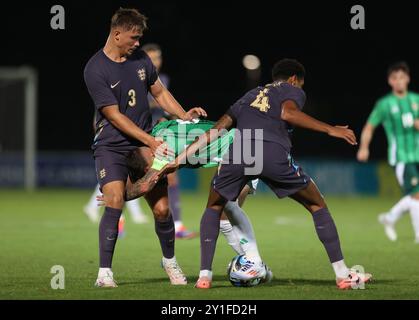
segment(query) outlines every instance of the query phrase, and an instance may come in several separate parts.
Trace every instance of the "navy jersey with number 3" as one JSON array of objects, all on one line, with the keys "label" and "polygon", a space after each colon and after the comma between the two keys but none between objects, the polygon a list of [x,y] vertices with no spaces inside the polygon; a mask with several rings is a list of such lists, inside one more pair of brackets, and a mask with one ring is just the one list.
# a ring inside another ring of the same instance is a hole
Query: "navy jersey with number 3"
[{"label": "navy jersey with number 3", "polygon": [[[255,135],[255,129],[263,129],[263,141],[277,143],[283,146],[286,150],[290,151],[291,147],[290,135],[292,128],[290,124],[281,119],[282,103],[287,100],[293,100],[300,110],[303,108],[306,98],[304,91],[285,82],[275,82],[264,87],[258,87],[253,89],[248,92],[234,104],[230,108],[226,113],[234,120],[236,128],[241,132],[245,129],[251,129],[251,134],[250,139],[255,140],[259,138]],[[242,133],[242,139],[247,138]]]},{"label": "navy jersey with number 3", "polygon": [[130,148],[140,145],[140,142],[124,134],[107,121],[101,112],[101,108],[112,105],[118,105],[120,112],[126,116],[142,129],[148,132],[151,130],[151,115],[147,95],[151,85],[153,85],[158,78],[156,70],[147,54],[141,50],[137,50],[123,62],[120,63],[110,60],[101,49],[90,59],[86,65],[84,72],[84,76],[85,82],[96,109],[96,134],[92,148],[95,149],[99,147],[112,147]]}]

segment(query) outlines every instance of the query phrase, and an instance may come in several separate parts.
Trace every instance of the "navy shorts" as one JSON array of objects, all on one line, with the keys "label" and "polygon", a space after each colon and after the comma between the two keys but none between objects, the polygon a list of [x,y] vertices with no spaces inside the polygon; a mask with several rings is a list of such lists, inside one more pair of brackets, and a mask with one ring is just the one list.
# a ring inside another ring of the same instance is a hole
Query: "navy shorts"
[{"label": "navy shorts", "polygon": [[[139,147],[132,147],[134,148],[120,150],[116,149],[99,148],[95,150],[94,155],[97,179],[101,190],[103,186],[110,182],[117,181],[122,181],[126,183],[128,176],[133,183],[144,176],[149,167],[148,163],[150,159],[142,159],[137,152]],[[163,178],[158,183],[158,185],[163,185],[167,184],[167,178]]]},{"label": "navy shorts", "polygon": [[293,159],[288,151],[278,144],[265,142],[264,143],[263,157],[257,157],[256,161],[260,161],[263,165],[260,173],[256,175],[245,175],[245,168],[254,166],[253,165],[237,164],[230,163],[226,164],[221,164],[212,181],[213,187],[221,196],[230,201],[235,201],[243,188],[248,182],[257,178],[261,179],[279,198],[287,197],[297,192],[302,189],[306,188],[311,179]]},{"label": "navy shorts", "polygon": [[110,182],[117,181],[121,181],[126,182],[129,174],[129,170],[127,162],[127,158],[131,151],[129,150],[123,150],[107,149],[101,148],[94,151],[94,155],[97,179],[101,189],[106,184]]}]

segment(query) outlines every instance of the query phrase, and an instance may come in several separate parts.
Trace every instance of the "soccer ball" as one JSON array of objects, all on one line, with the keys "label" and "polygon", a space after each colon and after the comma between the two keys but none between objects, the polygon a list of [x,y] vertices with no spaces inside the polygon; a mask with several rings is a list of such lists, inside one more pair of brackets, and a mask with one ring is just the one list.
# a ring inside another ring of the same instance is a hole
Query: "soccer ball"
[{"label": "soccer ball", "polygon": [[261,283],[268,282],[270,279],[271,272],[264,263],[262,269],[264,270],[257,270],[259,269],[254,262],[250,261],[245,255],[236,255],[231,261],[228,265],[227,270],[227,275],[232,285],[238,287],[250,287],[255,286]]}]

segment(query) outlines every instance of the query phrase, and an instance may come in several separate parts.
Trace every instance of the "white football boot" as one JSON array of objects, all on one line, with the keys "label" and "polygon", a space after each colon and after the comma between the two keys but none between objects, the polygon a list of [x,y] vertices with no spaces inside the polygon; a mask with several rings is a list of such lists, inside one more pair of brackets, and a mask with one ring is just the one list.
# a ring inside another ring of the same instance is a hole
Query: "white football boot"
[{"label": "white football boot", "polygon": [[105,270],[99,270],[98,278],[97,279],[95,283],[96,288],[97,287],[112,288],[118,287],[116,282],[113,278],[113,272],[109,269]]},{"label": "white football boot", "polygon": [[356,289],[364,289],[363,284],[371,282],[372,278],[372,274],[358,271],[359,270],[351,269],[350,268],[349,273],[347,278],[336,278],[336,282],[337,288],[341,290]]},{"label": "white football boot", "polygon": [[184,274],[175,258],[169,259],[165,259],[163,256],[161,263],[162,266],[166,272],[169,277],[170,281],[172,285],[185,285],[187,284],[187,280],[185,275]]}]

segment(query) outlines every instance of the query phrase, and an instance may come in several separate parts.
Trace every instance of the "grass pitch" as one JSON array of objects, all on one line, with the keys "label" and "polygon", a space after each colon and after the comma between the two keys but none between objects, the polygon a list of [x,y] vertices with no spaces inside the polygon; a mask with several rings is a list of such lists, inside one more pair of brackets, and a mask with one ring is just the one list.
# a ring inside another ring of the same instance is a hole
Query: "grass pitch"
[{"label": "grass pitch", "polygon": [[[204,291],[193,288],[199,269],[199,239],[177,240],[176,245],[176,255],[190,283],[184,287],[171,286],[165,273],[160,266],[161,253],[154,230],[154,224],[134,225],[127,215],[126,236],[118,241],[112,269],[120,287],[113,289],[98,289],[93,286],[97,274],[98,256],[98,245],[97,225],[91,224],[81,210],[90,195],[90,190],[43,190],[28,194],[19,190],[0,190],[0,236],[0,299],[266,299],[419,299],[419,245],[413,244],[413,233],[409,217],[404,217],[397,227],[399,240],[393,244],[385,237],[382,226],[377,222],[377,214],[389,209],[398,199],[369,198],[326,198],[339,231],[346,263],[350,266],[361,265],[374,275],[374,282],[366,286],[366,290],[339,291],[335,288],[334,275],[323,247],[316,235],[310,215],[301,207],[290,200],[277,200],[273,194],[250,196],[244,206],[253,223],[262,257],[274,272],[275,279],[269,284],[252,288],[236,288],[231,286],[226,276],[226,265],[235,254],[220,234],[214,264],[214,278],[213,289]],[[198,230],[200,218],[206,202],[206,195],[182,194],[182,207],[185,224],[192,229]],[[53,275],[50,271],[53,265],[62,265],[65,270],[65,290],[52,290],[50,282]],[[141,205],[150,213],[144,201]]]}]

